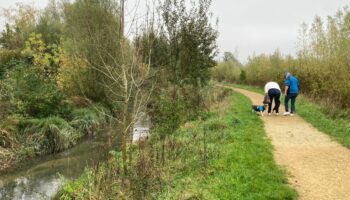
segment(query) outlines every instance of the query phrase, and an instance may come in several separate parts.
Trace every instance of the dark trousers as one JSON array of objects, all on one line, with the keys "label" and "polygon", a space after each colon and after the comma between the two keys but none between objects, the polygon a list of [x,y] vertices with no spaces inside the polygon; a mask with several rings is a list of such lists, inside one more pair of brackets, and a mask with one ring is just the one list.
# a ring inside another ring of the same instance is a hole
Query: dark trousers
[{"label": "dark trousers", "polygon": [[272,106],[273,100],[275,100],[275,104],[274,111],[275,109],[276,113],[279,113],[280,102],[280,98],[281,94],[280,90],[276,89],[270,89],[268,92],[269,97],[270,99],[270,103],[268,105],[268,113],[271,113]]},{"label": "dark trousers", "polygon": [[285,111],[288,112],[289,110],[289,100],[291,100],[291,113],[294,113],[295,111],[295,102],[298,95],[297,93],[289,93],[289,95],[288,93],[286,97],[285,95]]}]

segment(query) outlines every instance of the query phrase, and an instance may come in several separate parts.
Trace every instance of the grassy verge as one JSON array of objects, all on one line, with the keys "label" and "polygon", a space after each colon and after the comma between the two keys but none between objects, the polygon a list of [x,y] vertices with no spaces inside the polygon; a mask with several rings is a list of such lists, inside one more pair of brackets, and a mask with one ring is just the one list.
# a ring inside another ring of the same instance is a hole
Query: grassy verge
[{"label": "grassy verge", "polygon": [[[346,147],[350,149],[350,121],[346,118],[342,117],[338,117],[332,113],[332,116],[327,114],[322,106],[321,106],[309,99],[302,96],[299,96],[297,100],[296,112],[308,122],[321,131],[331,136],[337,141]],[[263,93],[263,89],[257,87],[237,85],[233,85],[236,87],[260,93]]]},{"label": "grassy verge", "polygon": [[[270,141],[266,138],[261,119],[250,112],[250,101],[244,96],[238,93],[233,94],[220,103],[212,106],[212,111],[204,123],[200,120],[187,123],[170,136],[166,143],[165,162],[162,162],[160,150],[162,145],[155,139],[149,143],[150,148],[141,152],[136,150],[133,156],[135,160],[135,167],[131,167],[130,172],[129,184],[122,184],[117,180],[122,176],[117,174],[118,168],[115,160],[102,165],[97,171],[90,169],[78,180],[67,183],[55,198],[60,199],[82,199],[86,198],[105,199],[255,199],[259,200],[270,199],[296,199],[296,192],[288,186],[283,172],[274,162]],[[128,186],[129,190],[122,189]],[[141,149],[145,147],[134,148]]]},{"label": "grassy verge", "polygon": [[[194,155],[196,154],[191,155],[191,150],[182,155],[189,157],[191,164],[184,166],[184,170],[175,170],[170,172],[173,182],[167,189],[162,198],[167,199],[186,199],[190,197],[196,197],[200,199],[294,199],[296,196],[295,192],[286,184],[286,180],[282,172],[274,163],[270,141],[266,139],[262,123],[258,117],[250,112],[250,101],[241,94],[235,93],[230,99],[232,104],[227,109],[225,115],[221,117],[217,114],[208,119],[207,124],[209,130],[206,139],[208,147],[208,167],[204,169],[203,165],[198,165],[202,160]],[[180,139],[187,141],[191,140],[194,132],[200,133],[203,127],[203,123],[195,123],[179,130],[178,134]],[[201,142],[202,138],[196,141]],[[199,145],[192,145],[198,147]]]}]

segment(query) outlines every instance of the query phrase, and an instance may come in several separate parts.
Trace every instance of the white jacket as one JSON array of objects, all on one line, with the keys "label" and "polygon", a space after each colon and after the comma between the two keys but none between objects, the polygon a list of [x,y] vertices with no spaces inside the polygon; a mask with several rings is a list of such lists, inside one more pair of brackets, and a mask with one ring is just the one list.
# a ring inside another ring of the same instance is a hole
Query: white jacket
[{"label": "white jacket", "polygon": [[265,85],[264,89],[266,94],[267,93],[269,93],[267,92],[271,89],[278,89],[280,92],[281,90],[278,83],[274,82],[269,82]]}]

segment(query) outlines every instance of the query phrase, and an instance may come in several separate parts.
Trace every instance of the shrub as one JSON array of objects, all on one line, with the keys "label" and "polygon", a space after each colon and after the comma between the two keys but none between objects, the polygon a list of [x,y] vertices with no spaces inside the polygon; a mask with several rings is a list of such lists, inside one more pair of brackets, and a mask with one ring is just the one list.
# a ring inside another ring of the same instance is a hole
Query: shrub
[{"label": "shrub", "polygon": [[54,81],[46,81],[41,78],[40,74],[37,73],[37,71],[24,61],[20,61],[22,62],[17,62],[13,69],[7,72],[6,77],[2,83],[3,89],[1,96],[2,100],[6,100],[16,107],[17,112],[26,116],[36,117],[40,118],[47,117],[53,115],[66,115],[70,110],[69,106],[65,101],[65,95],[60,91],[58,89]]},{"label": "shrub", "polygon": [[246,83],[246,79],[247,79],[245,70],[241,70],[241,72],[239,78],[239,83],[243,84]]}]

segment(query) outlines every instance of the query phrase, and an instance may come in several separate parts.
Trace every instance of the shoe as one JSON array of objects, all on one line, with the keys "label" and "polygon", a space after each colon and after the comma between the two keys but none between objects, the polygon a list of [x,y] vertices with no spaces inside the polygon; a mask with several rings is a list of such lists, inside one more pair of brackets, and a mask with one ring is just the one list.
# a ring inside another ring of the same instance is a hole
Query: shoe
[{"label": "shoe", "polygon": [[279,114],[280,113],[276,113],[274,114],[278,116]]},{"label": "shoe", "polygon": [[271,116],[271,113],[268,113],[268,116]]},{"label": "shoe", "polygon": [[294,116],[293,112],[292,114],[291,112],[290,116]]},{"label": "shoe", "polygon": [[292,113],[289,112],[286,112],[282,115],[284,116],[288,116]]}]

